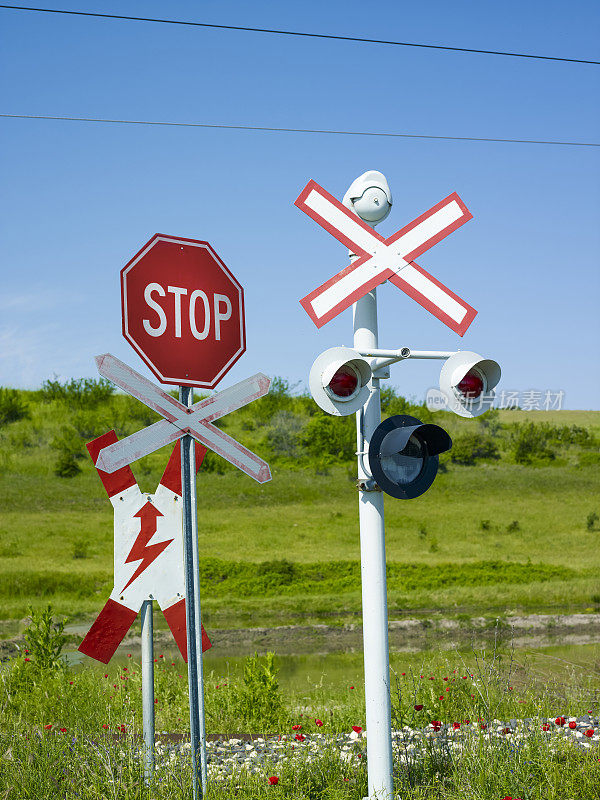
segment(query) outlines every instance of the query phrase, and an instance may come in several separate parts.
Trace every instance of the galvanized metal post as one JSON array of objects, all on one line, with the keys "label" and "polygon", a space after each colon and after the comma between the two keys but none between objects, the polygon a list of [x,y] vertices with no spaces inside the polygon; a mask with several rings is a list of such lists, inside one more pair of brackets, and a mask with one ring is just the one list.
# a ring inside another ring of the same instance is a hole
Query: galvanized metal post
[{"label": "galvanized metal post", "polygon": [[[391,737],[391,721],[386,566],[383,492],[371,489],[366,482],[366,489],[359,489],[359,508],[361,563],[363,632],[366,716],[368,781],[369,800],[393,800],[393,771]],[[378,347],[377,300],[375,288],[353,305],[354,347],[359,351]],[[367,452],[371,436],[381,421],[379,379],[372,378],[370,396],[363,410],[357,413],[357,439],[362,442],[362,450]],[[364,467],[366,457],[358,453],[359,479],[369,479]]]},{"label": "galvanized metal post", "polygon": [[[193,772],[193,799],[197,800],[205,795],[207,784],[202,649],[201,616],[199,581],[195,451],[194,440],[187,434],[181,438],[181,459],[182,481],[184,558],[186,601],[186,612],[190,722],[191,752]],[[180,386],[179,400],[188,407],[193,404],[193,387]]]},{"label": "galvanized metal post", "polygon": [[142,666],[142,700],[143,722],[144,758],[144,774],[146,783],[150,783],[153,777],[155,761],[155,728],[154,663],[153,630],[153,600],[145,600],[141,607],[141,644]]}]

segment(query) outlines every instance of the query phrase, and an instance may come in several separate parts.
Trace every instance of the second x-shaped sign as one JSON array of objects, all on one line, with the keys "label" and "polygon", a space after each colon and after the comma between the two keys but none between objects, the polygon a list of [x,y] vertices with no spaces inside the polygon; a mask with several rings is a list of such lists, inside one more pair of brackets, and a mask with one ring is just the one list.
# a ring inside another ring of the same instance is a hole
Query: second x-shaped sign
[{"label": "second x-shaped sign", "polygon": [[217,453],[258,482],[263,483],[271,479],[270,469],[267,463],[217,427],[212,422],[267,394],[271,381],[266,375],[259,373],[188,407],[177,400],[123,362],[110,354],[96,356],[97,367],[100,374],[165,418],[101,450],[96,462],[97,469],[111,473],[187,434]]},{"label": "second x-shaped sign", "polygon": [[300,302],[318,328],[322,326],[377,286],[388,279],[462,337],[478,312],[415,262],[416,258],[473,217],[459,196],[454,192],[391,236],[385,239],[318,184],[311,179],[294,204],[352,251],[358,258],[335,276],[303,298]]}]

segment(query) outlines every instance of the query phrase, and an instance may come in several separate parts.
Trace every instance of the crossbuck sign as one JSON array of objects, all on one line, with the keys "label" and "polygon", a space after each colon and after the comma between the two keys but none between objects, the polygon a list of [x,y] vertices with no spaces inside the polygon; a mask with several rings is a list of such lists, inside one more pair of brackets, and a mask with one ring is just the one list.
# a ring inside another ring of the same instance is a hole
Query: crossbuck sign
[{"label": "crossbuck sign", "polygon": [[100,374],[163,416],[162,420],[102,449],[96,461],[97,469],[110,473],[188,434],[203,445],[217,453],[261,484],[271,479],[270,469],[267,463],[217,427],[212,422],[267,394],[271,380],[260,372],[191,406],[187,407],[111,354],[105,354],[95,358]]},{"label": "crossbuck sign", "polygon": [[317,327],[321,327],[384,281],[389,280],[462,337],[478,312],[413,261],[419,256],[473,217],[458,195],[454,192],[386,240],[313,180],[309,182],[295,202],[297,206],[359,257],[347,267],[305,297],[300,302]]}]

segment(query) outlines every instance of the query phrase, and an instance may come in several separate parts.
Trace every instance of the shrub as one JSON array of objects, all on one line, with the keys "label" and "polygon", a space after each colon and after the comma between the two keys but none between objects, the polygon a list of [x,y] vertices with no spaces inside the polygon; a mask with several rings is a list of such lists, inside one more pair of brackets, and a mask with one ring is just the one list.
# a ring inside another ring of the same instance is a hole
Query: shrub
[{"label": "shrub", "polygon": [[234,696],[237,715],[247,729],[252,730],[258,725],[272,725],[276,723],[284,708],[277,678],[278,670],[274,664],[274,656],[273,652],[268,652],[262,659],[257,653],[247,658],[244,664],[243,679],[243,685],[239,687]]},{"label": "shrub", "polygon": [[431,422],[433,418],[432,412],[423,404],[413,403],[402,396],[397,394],[394,388],[389,386],[384,386],[381,390],[381,406],[382,412],[390,416],[400,414],[405,414],[413,416],[419,419],[423,422]]},{"label": "shrub", "polygon": [[507,532],[515,532],[520,530],[520,524],[518,520],[513,520],[507,527]]},{"label": "shrub", "polygon": [[88,542],[83,539],[79,539],[74,542],[72,555],[73,559],[86,559],[88,556]]},{"label": "shrub", "polygon": [[18,391],[14,389],[4,388],[0,387],[0,426],[29,416],[29,411],[28,406],[24,401]]},{"label": "shrub", "polygon": [[65,622],[53,622],[52,611],[52,606],[48,605],[45,609],[36,612],[30,607],[29,611],[30,623],[25,632],[26,647],[29,652],[29,657],[35,669],[39,671],[54,670],[64,666],[64,661],[61,655],[66,639],[63,633]]},{"label": "shrub", "polygon": [[480,522],[480,526],[481,530],[486,531],[490,530],[492,526],[491,525],[491,521],[489,520],[481,520]]},{"label": "shrub", "polygon": [[266,437],[266,443],[270,448],[274,455],[292,458],[298,455],[299,443],[299,436],[303,426],[303,419],[290,411],[285,410],[281,410],[274,415],[267,430]]},{"label": "shrub", "polygon": [[594,510],[587,515],[586,522],[586,527],[588,531],[594,530],[597,522],[598,522],[599,518],[598,514]]},{"label": "shrub", "polygon": [[514,424],[510,438],[514,459],[517,464],[527,465],[539,460],[551,460],[555,458],[555,452],[549,447],[553,437],[553,426],[545,424],[536,424],[532,422]]},{"label": "shrub", "polygon": [[59,455],[55,463],[54,470],[55,475],[62,478],[69,478],[73,477],[81,472],[81,468],[77,462],[76,456],[72,453],[62,451]]},{"label": "shrub", "polygon": [[473,431],[458,434],[453,440],[450,456],[452,462],[465,465],[474,465],[478,459],[499,459],[498,446],[491,436]]},{"label": "shrub", "polygon": [[103,378],[98,379],[80,378],[62,382],[58,380],[48,380],[43,383],[41,393],[43,399],[64,401],[70,405],[79,406],[93,407],[107,400],[114,393],[115,388],[111,382]]},{"label": "shrub", "polygon": [[300,443],[305,447],[309,455],[318,459],[324,457],[329,456],[336,460],[345,461],[353,458],[356,448],[356,436],[353,416],[340,418],[328,416],[324,414],[318,414],[311,418],[304,428],[299,438]]}]

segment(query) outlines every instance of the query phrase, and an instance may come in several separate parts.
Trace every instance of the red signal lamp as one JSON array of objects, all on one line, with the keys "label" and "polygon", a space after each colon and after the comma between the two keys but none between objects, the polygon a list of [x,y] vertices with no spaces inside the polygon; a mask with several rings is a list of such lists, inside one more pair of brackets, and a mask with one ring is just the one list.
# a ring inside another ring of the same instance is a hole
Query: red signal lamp
[{"label": "red signal lamp", "polygon": [[462,379],[457,385],[457,388],[465,397],[474,399],[480,396],[484,389],[484,382],[480,374],[472,368]]},{"label": "red signal lamp", "polygon": [[351,397],[356,391],[359,384],[359,377],[355,369],[349,364],[345,364],[336,371],[327,386],[327,390],[332,394],[339,398],[344,398]]}]

